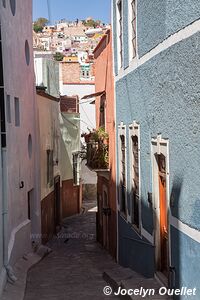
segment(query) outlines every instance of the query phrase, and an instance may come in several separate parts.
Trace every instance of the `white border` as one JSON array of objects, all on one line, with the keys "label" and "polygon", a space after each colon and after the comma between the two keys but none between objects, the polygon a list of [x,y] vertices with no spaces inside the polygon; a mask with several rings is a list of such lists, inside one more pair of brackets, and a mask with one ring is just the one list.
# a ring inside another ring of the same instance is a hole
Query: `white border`
[{"label": "white border", "polygon": [[182,222],[178,219],[174,217],[170,214],[169,218],[170,220],[170,225],[171,225],[181,232],[186,235],[190,238],[199,243],[200,243],[200,231],[199,231],[196,229],[190,227]]},{"label": "white border", "polygon": [[133,160],[132,141],[132,136],[137,136],[138,138],[138,160],[139,178],[139,204],[138,202],[139,208],[139,228],[136,227],[132,222],[132,217],[133,219],[132,212],[133,212],[132,208],[133,204],[131,200],[130,207],[130,213],[131,223],[134,227],[135,228],[141,232],[142,223],[141,208],[141,174],[140,167],[141,169],[140,150],[140,125],[138,122],[134,121],[133,122],[133,123],[129,125],[129,150],[130,172],[130,180],[129,184],[130,192],[132,191],[132,186],[133,170],[132,165],[133,167]]},{"label": "white border", "polygon": [[[119,126],[118,124],[118,152],[119,170],[117,185],[118,183],[120,187],[121,177],[121,157],[122,159],[121,152],[121,142],[120,135],[124,135],[125,139],[125,164],[126,168],[125,170],[126,188],[125,194],[126,212],[126,219],[129,219],[128,209],[127,202],[127,183],[128,185],[127,178],[127,142],[126,129],[126,125],[122,124],[124,123],[122,121]],[[121,211],[121,198],[119,195],[119,186],[118,189],[118,200],[119,200],[117,204],[118,204],[118,210],[123,217],[124,215]]]}]

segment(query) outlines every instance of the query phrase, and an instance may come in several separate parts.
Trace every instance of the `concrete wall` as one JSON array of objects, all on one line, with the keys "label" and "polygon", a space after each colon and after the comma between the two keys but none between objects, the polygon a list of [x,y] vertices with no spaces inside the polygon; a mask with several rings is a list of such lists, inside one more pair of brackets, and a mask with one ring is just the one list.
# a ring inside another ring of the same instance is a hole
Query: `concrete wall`
[{"label": "concrete wall", "polygon": [[[129,223],[125,221],[123,217],[119,214],[119,259],[121,263],[149,276],[153,275],[155,268],[154,259],[155,255],[150,248],[154,245],[154,238],[155,228],[153,224],[153,217],[154,211],[148,200],[148,192],[153,193],[151,151],[151,139],[161,133],[163,137],[169,139],[169,199],[174,199],[169,205],[169,221],[171,225],[171,254],[172,258],[171,265],[175,267],[176,286],[188,285],[199,287],[196,278],[199,271],[199,257],[198,252],[200,240],[199,232],[200,228],[199,217],[200,213],[199,198],[199,186],[198,182],[200,161],[199,156],[200,135],[198,129],[200,125],[199,120],[199,83],[200,77],[197,65],[198,65],[200,51],[198,46],[200,38],[199,29],[199,24],[196,20],[199,16],[199,8],[198,1],[187,2],[183,1],[138,1],[137,21],[138,47],[138,57],[125,69],[118,71],[116,40],[116,18],[115,4],[113,16],[115,55],[116,87],[116,122],[118,126],[122,120],[127,127],[127,184],[128,188],[127,193],[128,208],[130,205],[130,168],[128,138],[128,127],[133,121],[140,122],[140,152],[141,200],[142,226],[145,231],[145,235],[139,237]],[[149,244],[142,248],[137,248],[141,239]],[[124,10],[124,15],[127,20],[128,11]],[[127,41],[125,32],[123,41]],[[125,242],[125,235],[129,241]],[[137,261],[133,259],[137,254]],[[132,239],[137,239],[133,243]]]},{"label": "concrete wall", "polygon": [[[94,84],[76,84],[78,85],[65,84],[64,85],[62,81],[60,81],[60,89],[61,95],[66,95],[70,96],[73,95],[78,95],[80,103],[79,107],[80,117],[80,131],[81,133],[86,132],[88,132],[88,128],[91,129],[95,128],[96,126],[95,105],[91,104],[87,101],[81,100],[83,96],[91,94],[95,92],[95,88]],[[84,139],[81,139],[82,142],[84,142]]]},{"label": "concrete wall", "polygon": [[[11,122],[6,122],[7,132],[7,146],[5,154],[4,163],[5,167],[3,172],[3,176],[5,181],[4,188],[6,197],[4,199],[8,206],[8,210],[6,232],[7,239],[6,244],[8,260],[13,263],[31,249],[31,243],[30,234],[40,232],[40,222],[39,185],[39,172],[38,147],[36,131],[37,118],[36,109],[35,94],[33,60],[32,43],[32,1],[17,0],[15,10],[11,10],[10,2],[6,1],[6,7],[3,6],[3,2],[0,3],[0,13],[2,37],[4,78],[5,104],[8,94],[10,97]],[[33,189],[34,193],[34,198],[31,207],[32,220],[28,220],[28,191]],[[20,122],[16,125],[15,114],[15,97],[19,98],[19,104]],[[28,138],[31,134],[31,141],[28,146]]]}]

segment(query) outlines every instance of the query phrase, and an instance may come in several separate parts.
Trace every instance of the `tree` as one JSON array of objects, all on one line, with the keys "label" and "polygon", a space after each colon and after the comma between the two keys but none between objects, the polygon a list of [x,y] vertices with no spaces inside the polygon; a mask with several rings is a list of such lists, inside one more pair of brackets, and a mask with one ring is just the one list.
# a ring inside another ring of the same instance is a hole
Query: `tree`
[{"label": "tree", "polygon": [[64,57],[64,55],[62,53],[58,52],[56,52],[54,56],[54,60],[58,61],[62,61]]},{"label": "tree", "polygon": [[92,19],[89,20],[85,21],[87,20],[82,20],[84,26],[89,27],[95,28],[100,25],[101,21],[98,20],[96,21]]},{"label": "tree", "polygon": [[46,18],[41,17],[37,19],[34,23],[33,28],[35,32],[41,32],[46,25],[47,25],[48,21]]}]

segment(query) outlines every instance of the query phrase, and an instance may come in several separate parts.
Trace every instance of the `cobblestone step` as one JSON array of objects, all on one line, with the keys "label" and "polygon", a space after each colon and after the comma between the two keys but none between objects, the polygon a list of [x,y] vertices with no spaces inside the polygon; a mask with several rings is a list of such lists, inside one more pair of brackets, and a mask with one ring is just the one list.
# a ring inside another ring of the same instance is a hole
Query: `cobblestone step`
[{"label": "cobblestone step", "polygon": [[[139,274],[128,268],[124,268],[118,265],[117,264],[114,268],[105,270],[103,273],[103,277],[106,282],[110,285],[113,290],[113,292],[118,292],[119,288],[127,290],[125,291],[132,290],[136,290],[141,289],[140,295],[122,295],[118,296],[118,298],[139,300],[144,298],[146,299],[161,300],[168,300],[172,298],[168,296],[162,296],[159,294],[159,290],[161,286],[154,278],[146,278]],[[143,298],[142,297],[143,294]]]}]

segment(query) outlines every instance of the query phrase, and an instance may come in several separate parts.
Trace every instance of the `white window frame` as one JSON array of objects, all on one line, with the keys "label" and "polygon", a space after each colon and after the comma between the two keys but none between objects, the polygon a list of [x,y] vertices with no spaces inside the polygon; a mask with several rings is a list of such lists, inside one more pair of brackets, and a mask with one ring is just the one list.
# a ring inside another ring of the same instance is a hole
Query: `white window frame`
[{"label": "white window frame", "polygon": [[[123,0],[119,0],[117,1],[116,2],[116,17],[117,25],[116,23],[117,35],[117,52],[118,70],[119,70],[123,68]],[[119,4],[121,1],[121,6],[122,24],[122,33],[120,30],[120,21]],[[120,39],[120,35],[122,35],[122,48],[121,46]],[[121,56],[121,52],[122,50],[122,54]]]},{"label": "white window frame", "polygon": [[168,245],[169,261],[169,265],[171,265],[171,250],[170,252],[171,247],[170,226],[170,203],[169,198],[170,200],[169,187],[169,140],[167,139],[162,138],[161,134],[159,134],[156,138],[152,138],[151,143],[151,151],[152,173],[152,199],[153,203],[154,219],[154,237],[155,253],[155,257],[156,261],[159,259],[160,255],[159,249],[160,237],[160,222],[159,224],[160,216],[160,198],[159,193],[158,170],[158,163],[157,163],[155,154],[163,154],[166,158],[166,199],[167,203],[168,219],[168,233],[169,241]]},{"label": "white window frame", "polygon": [[133,17],[132,10],[132,5],[131,7],[132,0],[128,0],[128,27],[129,35],[128,33],[129,39],[129,62],[136,61],[134,60],[138,59],[137,37],[137,0],[135,0],[135,6],[136,22],[136,55],[137,56],[133,57],[133,53],[132,38],[133,38],[132,31],[132,21]]},{"label": "white window frame", "polygon": [[[127,146],[126,129],[126,125],[122,124],[124,123],[122,121],[119,126],[118,124],[118,157],[119,165],[118,184],[118,210],[123,217],[127,219],[128,218],[128,214],[127,197],[127,158]],[[125,194],[125,204],[126,208],[125,215],[121,209],[121,200],[122,202],[121,195],[121,187],[120,183],[122,179],[122,169],[121,162],[122,158],[121,147],[121,135],[124,135],[125,139],[125,167],[126,165],[125,172],[126,189]]]},{"label": "white window frame", "polygon": [[[133,122],[133,123],[129,125],[129,151],[130,171],[130,183],[129,181],[130,187],[130,191],[132,191],[133,183],[133,178],[134,174],[133,165],[134,161],[132,145],[132,136],[137,136],[138,138],[138,162],[139,182],[139,200],[138,204],[139,216],[139,227],[136,226],[133,222],[133,203],[131,200],[130,206],[130,218],[129,220],[130,222],[137,231],[141,232],[142,223],[141,210],[141,181],[140,162],[140,125],[138,122],[134,121]],[[131,195],[131,199],[132,199],[132,193]]]}]

